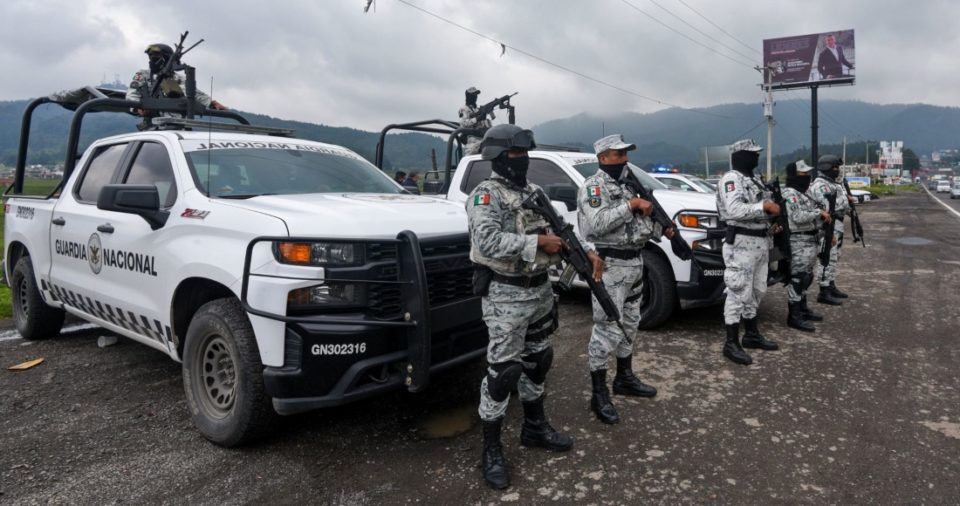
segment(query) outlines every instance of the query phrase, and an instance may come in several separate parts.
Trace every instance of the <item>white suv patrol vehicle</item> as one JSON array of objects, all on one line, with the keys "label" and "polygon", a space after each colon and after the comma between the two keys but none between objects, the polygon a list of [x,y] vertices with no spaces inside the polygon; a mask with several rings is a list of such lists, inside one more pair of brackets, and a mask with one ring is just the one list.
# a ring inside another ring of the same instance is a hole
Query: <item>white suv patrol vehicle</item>
[{"label": "white suv patrol vehicle", "polygon": [[[75,110],[62,185],[48,197],[22,195],[29,121],[35,107],[51,99],[36,99],[25,113],[15,182],[6,198],[4,269],[12,290],[16,326],[26,340],[57,336],[66,312],[154,348],[182,363],[184,387],[194,422],[205,437],[225,447],[240,444],[264,432],[275,413],[288,414],[344,403],[403,386],[413,392],[426,388],[430,373],[481,357],[487,342],[478,297],[473,294],[466,216],[462,205],[409,194],[376,167],[346,148],[289,137],[251,133],[290,133],[242,126],[214,133],[206,123],[168,118],[166,125],[177,129],[145,131],[95,140],[78,162],[75,155],[83,114],[99,109],[127,110],[138,105],[91,87],[83,100],[52,99]],[[246,121],[234,113],[203,110],[206,114]]]}]

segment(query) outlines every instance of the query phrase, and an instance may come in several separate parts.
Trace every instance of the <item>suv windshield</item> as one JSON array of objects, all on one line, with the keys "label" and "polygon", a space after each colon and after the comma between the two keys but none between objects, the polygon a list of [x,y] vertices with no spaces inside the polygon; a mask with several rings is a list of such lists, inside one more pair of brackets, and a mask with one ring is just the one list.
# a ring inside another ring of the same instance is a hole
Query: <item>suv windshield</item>
[{"label": "suv windshield", "polygon": [[346,193],[404,193],[390,179],[373,165],[349,151],[328,147],[279,141],[275,142],[219,141],[210,142],[182,140],[188,162],[198,188],[209,197],[230,198],[247,198],[269,194]]},{"label": "suv windshield", "polygon": [[[632,163],[628,163],[636,177],[647,190],[665,189],[668,187],[657,180]],[[598,162],[583,163],[575,164],[574,167],[583,177],[587,178],[594,175],[600,166]]]}]

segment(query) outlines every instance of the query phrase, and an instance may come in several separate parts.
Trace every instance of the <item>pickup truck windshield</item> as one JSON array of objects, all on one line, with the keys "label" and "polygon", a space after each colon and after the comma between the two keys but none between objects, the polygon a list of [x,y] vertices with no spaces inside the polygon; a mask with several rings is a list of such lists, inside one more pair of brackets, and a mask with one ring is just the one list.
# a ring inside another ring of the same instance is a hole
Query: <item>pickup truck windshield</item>
[{"label": "pickup truck windshield", "polygon": [[[664,189],[669,188],[630,162],[629,165],[639,181],[647,190]],[[599,167],[599,162],[590,162],[588,163],[582,163],[574,165],[577,171],[586,178],[594,175],[597,171]]]},{"label": "pickup truck windshield", "polygon": [[404,192],[373,165],[346,152],[342,155],[336,152],[308,146],[309,150],[300,145],[290,145],[289,149],[261,148],[202,149],[185,152],[186,156],[197,185],[202,192],[210,197],[229,198],[249,198],[263,195],[321,193],[381,193],[396,194]]}]

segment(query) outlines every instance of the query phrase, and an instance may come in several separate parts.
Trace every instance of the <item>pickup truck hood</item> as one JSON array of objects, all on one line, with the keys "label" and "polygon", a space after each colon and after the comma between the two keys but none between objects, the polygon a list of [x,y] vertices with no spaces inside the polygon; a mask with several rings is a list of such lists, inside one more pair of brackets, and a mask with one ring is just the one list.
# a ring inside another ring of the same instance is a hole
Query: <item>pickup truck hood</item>
[{"label": "pickup truck hood", "polygon": [[467,232],[466,213],[462,205],[427,197],[403,194],[348,193],[344,194],[309,194],[264,196],[232,201],[232,205],[277,217],[285,222],[292,236],[348,238],[353,237],[376,238],[395,238],[400,231],[411,230],[421,237],[425,237]]},{"label": "pickup truck hood", "polygon": [[712,194],[661,189],[654,190],[654,195],[664,208],[667,213],[671,215],[682,210],[694,210],[707,211],[717,213],[716,194]]}]

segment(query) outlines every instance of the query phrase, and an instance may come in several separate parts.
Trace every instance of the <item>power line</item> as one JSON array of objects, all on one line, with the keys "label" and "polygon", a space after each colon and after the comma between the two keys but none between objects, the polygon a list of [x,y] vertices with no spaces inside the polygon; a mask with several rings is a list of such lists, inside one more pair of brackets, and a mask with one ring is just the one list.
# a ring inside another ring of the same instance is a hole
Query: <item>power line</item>
[{"label": "power line", "polygon": [[703,19],[723,33],[735,41],[739,43],[748,49],[757,53],[762,54],[761,52],[743,42],[729,33],[718,25],[709,19],[692,7],[682,0],[677,1],[692,11],[697,15]]},{"label": "power line", "polygon": [[729,144],[732,144],[737,141],[745,138],[745,136],[749,134],[767,122],[766,117],[759,122],[748,130],[737,136],[732,140],[731,140]]},{"label": "power line", "polygon": [[548,60],[544,58],[469,28],[405,0],[397,0],[398,2],[481,38],[492,42],[545,64],[575,75],[582,78],[624,93],[633,96],[662,105],[672,107],[684,111],[715,117],[727,119],[736,119],[731,117],[690,108],[686,108],[652,97],[624,88],[620,86],[588,75],[573,69]]},{"label": "power line", "polygon": [[705,44],[672,27],[626,0],[620,0],[625,4],[664,27],[672,31],[690,41],[706,49],[715,53],[736,63],[747,67],[753,69],[755,64],[751,63],[746,63],[716,50],[716,49]]},{"label": "power line", "polygon": [[730,51],[747,59],[750,60],[754,58],[753,56],[747,55],[727,45],[715,38],[704,32],[668,9],[660,4],[655,0],[650,0],[654,5],[664,11],[671,16],[678,20],[705,37]]}]

